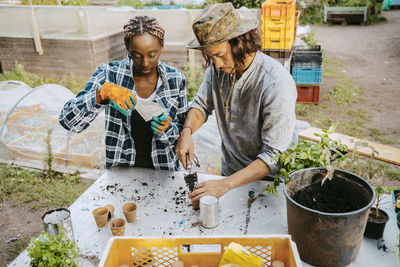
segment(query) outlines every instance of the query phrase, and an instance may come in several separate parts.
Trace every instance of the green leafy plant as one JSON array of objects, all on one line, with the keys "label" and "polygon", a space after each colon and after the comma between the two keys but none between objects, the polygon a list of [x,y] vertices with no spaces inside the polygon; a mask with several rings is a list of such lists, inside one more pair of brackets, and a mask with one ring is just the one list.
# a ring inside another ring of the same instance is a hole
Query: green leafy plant
[{"label": "green leafy plant", "polygon": [[[300,16],[299,23],[300,25],[315,24],[323,24],[324,22],[324,9],[323,5],[317,4],[313,5],[311,5],[305,8],[302,12]],[[301,5],[296,5],[299,6]]]},{"label": "green leafy plant", "polygon": [[225,0],[222,2],[232,2],[232,3],[235,8],[239,8],[243,6],[249,8],[261,8],[262,3],[266,2],[265,1],[257,0],[233,0],[231,1]]},{"label": "green leafy plant", "polygon": [[149,2],[144,4],[146,6],[159,6],[164,4],[160,1],[158,0],[157,0],[153,0]]},{"label": "green leafy plant", "polygon": [[47,154],[45,160],[45,164],[47,168],[46,170],[46,174],[47,178],[51,178],[53,174],[53,166],[52,168],[54,158],[52,150],[51,137],[51,136],[53,129],[48,129],[45,141],[47,150]]},{"label": "green leafy plant", "polygon": [[309,34],[301,39],[308,45],[316,45],[320,42],[314,39],[314,36],[315,38],[314,33],[309,33]]},{"label": "green leafy plant", "polygon": [[33,88],[45,84],[58,84],[63,86],[67,88],[76,94],[84,88],[86,82],[80,82],[75,80],[73,73],[69,77],[65,77],[61,79],[51,78],[44,78],[38,75],[28,72],[24,69],[23,65],[19,64],[16,67],[9,71],[3,72],[5,73],[0,73],[0,81],[5,81],[12,80],[21,81],[25,83],[29,86]]},{"label": "green leafy plant", "polygon": [[338,165],[346,158],[345,154],[347,150],[347,146],[338,141],[332,139],[327,135],[333,132],[337,125],[333,125],[327,130],[324,129],[322,134],[314,134],[320,138],[319,143],[306,140],[300,140],[297,146],[293,143],[291,148],[279,155],[278,159],[281,166],[279,173],[274,175],[274,181],[272,185],[267,185],[264,189],[264,193],[272,193],[276,196],[278,195],[277,188],[281,181],[282,176],[286,185],[290,180],[289,175],[294,172],[305,168],[320,167],[327,167],[329,175],[332,175],[334,167]]},{"label": "green leafy plant", "polygon": [[40,236],[31,240],[27,248],[28,254],[31,260],[30,262],[30,266],[35,267],[45,267],[64,266],[77,267],[78,263],[79,249],[75,242],[69,239],[65,234],[65,230],[61,230],[56,238],[50,235],[43,231]]},{"label": "green leafy plant", "polygon": [[[378,165],[372,164],[375,158],[378,153],[372,146],[369,146],[367,142],[359,141],[354,143],[353,151],[348,153],[345,158],[344,157],[340,166],[340,167],[357,174],[360,176],[367,178],[371,180],[377,176],[381,177],[382,179],[381,183],[383,184],[383,178],[381,169]],[[369,148],[371,151],[371,156],[366,158],[361,156],[359,152],[359,148]]]},{"label": "green leafy plant", "polygon": [[391,187],[380,185],[376,186],[375,187],[376,197],[375,210],[374,217],[377,218],[379,217],[379,206],[383,198],[384,194],[388,194],[392,191],[396,189],[398,187]]}]

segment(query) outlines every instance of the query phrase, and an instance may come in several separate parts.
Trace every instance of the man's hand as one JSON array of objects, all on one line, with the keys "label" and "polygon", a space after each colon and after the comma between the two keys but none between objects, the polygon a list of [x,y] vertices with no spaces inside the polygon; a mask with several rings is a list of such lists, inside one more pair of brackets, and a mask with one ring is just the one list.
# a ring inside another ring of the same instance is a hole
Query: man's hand
[{"label": "man's hand", "polygon": [[177,143],[175,151],[177,154],[180,161],[181,162],[184,169],[187,169],[188,166],[186,166],[186,161],[187,153],[189,156],[189,160],[188,164],[192,164],[194,161],[194,145],[191,133],[191,128],[189,127],[184,127],[180,134],[180,137]]},{"label": "man's hand", "polygon": [[151,129],[152,129],[154,134],[160,134],[166,130],[170,124],[171,120],[170,116],[166,116],[164,113],[157,117],[153,117],[151,123]]},{"label": "man's hand", "polygon": [[201,197],[208,195],[217,196],[215,197],[219,198],[229,191],[231,189],[230,186],[229,182],[227,178],[220,180],[211,180],[205,181],[196,185],[193,191],[188,195],[194,207],[199,205],[198,204],[198,203]]},{"label": "man's hand", "polygon": [[134,110],[137,100],[135,96],[127,89],[125,88],[111,83],[105,82],[99,90],[99,97],[100,102],[107,100],[109,100],[111,106],[119,111],[126,116],[128,116],[128,109]]}]

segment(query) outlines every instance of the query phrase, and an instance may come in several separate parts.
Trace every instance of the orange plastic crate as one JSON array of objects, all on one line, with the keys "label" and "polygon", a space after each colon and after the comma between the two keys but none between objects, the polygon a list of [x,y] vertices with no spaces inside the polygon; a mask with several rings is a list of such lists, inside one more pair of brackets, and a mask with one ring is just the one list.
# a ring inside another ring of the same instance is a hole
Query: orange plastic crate
[{"label": "orange plastic crate", "polygon": [[297,85],[296,84],[298,97],[297,98],[297,102],[304,103],[318,103],[319,101],[319,86],[309,85]]},{"label": "orange plastic crate", "polygon": [[[231,236],[211,236],[206,237],[194,236],[185,236],[165,238],[149,237],[113,237],[109,240],[102,257],[99,267],[111,267],[125,265],[132,267],[143,266],[161,266],[166,267],[179,260],[184,262],[185,266],[189,266],[196,265],[200,267],[217,267],[227,246],[232,242],[238,243],[255,255],[263,259],[265,266],[271,266],[273,260],[279,260],[284,262],[285,267],[300,267],[302,264],[295,243],[290,239],[290,235],[283,235],[261,235]],[[186,251],[188,246],[190,246],[190,250]]]}]

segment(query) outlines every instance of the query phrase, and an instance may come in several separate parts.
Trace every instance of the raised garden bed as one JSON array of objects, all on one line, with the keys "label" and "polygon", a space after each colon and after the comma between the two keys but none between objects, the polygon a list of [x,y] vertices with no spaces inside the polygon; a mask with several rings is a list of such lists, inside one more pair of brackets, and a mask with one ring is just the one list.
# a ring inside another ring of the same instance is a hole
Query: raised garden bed
[{"label": "raised garden bed", "polygon": [[[31,133],[24,135],[10,143],[8,146],[11,155],[15,157],[20,158],[38,160],[44,160],[47,154],[46,134],[42,133]],[[66,142],[66,137],[56,136],[51,136],[51,142],[52,150],[55,151],[59,150]]]},{"label": "raised garden bed", "polygon": [[99,135],[97,131],[86,131],[82,133],[74,136],[70,141],[68,145],[68,150],[66,144],[59,150],[58,150],[54,157],[57,163],[65,164],[67,160],[69,164],[80,166],[91,167],[95,167],[97,163],[103,160],[105,149],[103,145],[99,147],[99,144],[104,144],[103,137]]},{"label": "raised garden bed", "polygon": [[368,8],[367,6],[363,7],[352,7],[336,6],[332,7],[324,6],[324,22],[339,23],[345,24],[350,23],[356,23],[363,24],[366,22],[367,18],[367,14]]}]

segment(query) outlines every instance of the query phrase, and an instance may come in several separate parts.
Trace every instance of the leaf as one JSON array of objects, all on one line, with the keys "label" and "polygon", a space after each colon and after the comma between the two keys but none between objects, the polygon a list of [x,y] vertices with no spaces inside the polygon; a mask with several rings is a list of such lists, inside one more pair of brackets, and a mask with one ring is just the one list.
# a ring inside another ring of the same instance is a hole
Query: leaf
[{"label": "leaf", "polygon": [[327,133],[333,133],[335,130],[337,126],[337,124],[333,124],[328,128]]}]

